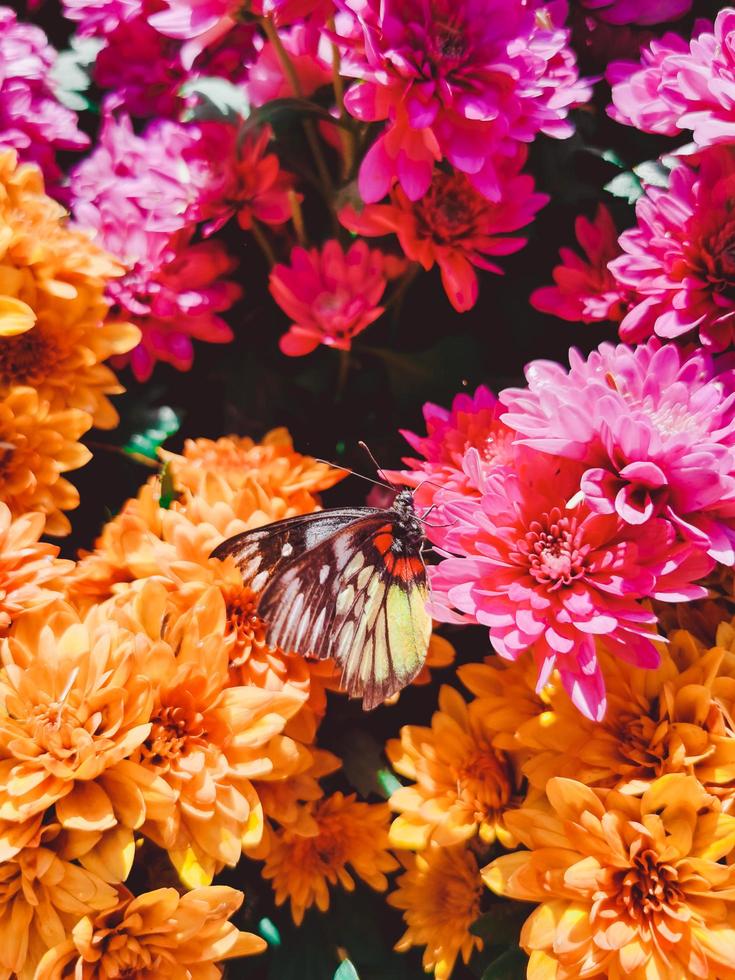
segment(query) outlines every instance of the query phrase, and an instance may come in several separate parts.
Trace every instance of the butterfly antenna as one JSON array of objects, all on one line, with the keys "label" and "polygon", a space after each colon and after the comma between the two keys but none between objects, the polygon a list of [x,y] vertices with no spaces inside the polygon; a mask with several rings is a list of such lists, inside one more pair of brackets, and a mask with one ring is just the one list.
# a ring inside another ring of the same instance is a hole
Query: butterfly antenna
[{"label": "butterfly antenna", "polygon": [[349,468],[325,459],[315,457],[316,462],[323,463],[330,466],[367,481],[375,485],[383,487],[394,492],[395,488],[393,485],[373,479]]},{"label": "butterfly antenna", "polygon": [[382,475],[389,484],[391,489],[396,489],[395,485],[391,483],[382,467],[378,463],[370,449],[364,441],[359,441],[358,444],[367,454],[375,466],[378,475]]}]

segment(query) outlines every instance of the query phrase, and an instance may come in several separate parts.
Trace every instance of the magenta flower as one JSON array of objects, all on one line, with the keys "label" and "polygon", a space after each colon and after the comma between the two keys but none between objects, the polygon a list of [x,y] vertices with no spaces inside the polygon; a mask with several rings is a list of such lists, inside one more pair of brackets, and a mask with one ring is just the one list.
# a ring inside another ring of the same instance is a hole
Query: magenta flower
[{"label": "magenta flower", "polygon": [[[608,111],[616,120],[653,132],[673,135],[682,130],[692,130],[694,142],[702,147],[735,141],[735,9],[727,7],[719,12],[713,26],[704,20],[695,24],[695,35],[689,43],[669,33],[659,42],[652,42],[649,52],[644,51],[641,65],[617,62],[610,67],[609,77],[613,84],[613,105]],[[644,107],[637,103],[639,99],[646,99],[649,104]]]},{"label": "magenta flower", "polygon": [[640,603],[648,596],[685,599],[705,594],[705,590],[691,585],[691,577],[698,574],[702,566],[691,562],[691,549],[676,542],[674,528],[665,520],[653,519],[640,528],[626,525],[615,515],[597,514],[578,498],[580,465],[519,447],[513,469],[496,471],[487,477],[480,500],[464,498],[446,506],[457,522],[448,532],[445,547],[454,554],[431,571],[432,602],[436,619],[473,621],[488,627],[492,644],[500,656],[513,661],[530,649],[537,664],[539,689],[556,667],[574,703],[584,715],[599,721],[606,711],[605,686],[596,654],[596,640],[602,640],[614,654],[641,667],[656,667],[656,615]]},{"label": "magenta flower", "polygon": [[735,320],[735,257],[731,246],[735,236],[735,148],[714,147],[699,155],[698,170],[681,161],[672,171],[668,189],[649,187],[636,204],[637,226],[623,233],[619,241],[624,253],[608,265],[620,287],[634,294],[631,307],[620,324],[620,336],[625,341],[638,342],[654,334],[664,338],[679,338],[689,341],[697,336],[704,345],[716,351],[723,350],[732,343]]},{"label": "magenta flower", "polygon": [[142,15],[145,10],[152,9],[151,0],[62,0],[64,16],[77,23],[80,36],[93,36],[106,37],[122,23],[130,21]]},{"label": "magenta flower", "polygon": [[479,498],[487,476],[495,469],[512,465],[514,458],[512,445],[516,434],[499,419],[507,409],[487,387],[479,386],[473,395],[461,393],[455,397],[449,410],[431,403],[425,404],[423,410],[427,435],[421,436],[406,430],[400,432],[410,445],[422,458],[404,457],[403,461],[409,469],[385,472],[393,482],[415,488],[414,499],[418,507],[435,509],[427,532],[434,544],[442,545],[452,520],[444,510],[444,504],[462,497]]},{"label": "magenta flower", "polygon": [[22,162],[34,162],[40,166],[49,190],[57,193],[61,174],[56,159],[57,150],[83,150],[89,143],[87,136],[78,129],[76,113],[61,104],[56,97],[50,79],[50,72],[58,55],[38,26],[18,22],[15,14],[9,7],[0,7],[0,148],[14,148]]},{"label": "magenta flower", "polygon": [[475,267],[502,274],[502,268],[490,260],[489,256],[506,255],[520,250],[528,239],[507,234],[529,225],[539,209],[547,203],[548,197],[535,191],[533,179],[514,170],[503,177],[502,199],[496,204],[477,192],[465,174],[437,171],[426,194],[416,202],[411,201],[399,185],[391,190],[390,203],[366,205],[358,214],[350,205],[340,213],[340,221],[353,232],[368,236],[381,236],[395,232],[406,258],[419,262],[427,271],[436,263],[440,269],[444,288],[454,308],[461,313],[475,306],[478,295],[478,285]]},{"label": "magenta flower", "polygon": [[409,200],[417,200],[429,190],[435,163],[444,159],[468,176],[476,188],[489,199],[498,200],[503,190],[497,167],[502,158],[514,155],[519,142],[531,142],[539,132],[562,138],[573,131],[566,118],[570,107],[589,98],[590,88],[579,80],[574,57],[567,45],[568,32],[552,22],[563,20],[564,6],[553,2],[539,16],[525,0],[339,0],[344,9],[353,15],[351,26],[342,26],[343,73],[362,80],[346,92],[345,104],[352,115],[365,122],[386,121],[386,127],[366,155],[359,174],[360,193],[367,203],[382,199],[397,179]]},{"label": "magenta flower", "polygon": [[617,229],[610,213],[604,205],[599,204],[593,222],[580,215],[575,222],[576,236],[585,258],[572,249],[564,247],[560,251],[561,264],[554,268],[552,275],[556,285],[540,288],[531,293],[530,302],[537,309],[569,321],[588,323],[603,321],[620,322],[628,307],[627,295],[608,268],[608,263],[620,254]]},{"label": "magenta flower", "polygon": [[635,348],[604,344],[585,361],[577,351],[570,351],[570,371],[550,362],[536,361],[527,366],[528,389],[508,389],[500,394],[509,411],[502,418],[531,448],[573,460],[584,468],[580,484],[586,505],[595,513],[613,515],[628,524],[640,526],[661,518],[671,522],[680,535],[721,563],[735,565],[735,393],[733,372],[720,375],[711,357],[701,350],[686,358],[675,345],[653,341]]},{"label": "magenta flower", "polygon": [[693,0],[579,0],[580,5],[607,23],[618,25],[634,24],[639,25],[650,25],[675,20],[685,15],[691,9]]},{"label": "magenta flower", "polygon": [[270,290],[276,302],[294,322],[280,341],[281,350],[292,357],[311,353],[320,344],[349,351],[352,339],[380,316],[384,309],[379,303],[387,284],[385,258],[380,251],[369,249],[364,241],[356,241],[345,254],[337,241],[329,240],[321,250],[296,247],[291,251],[291,265],[276,264],[270,275]]}]

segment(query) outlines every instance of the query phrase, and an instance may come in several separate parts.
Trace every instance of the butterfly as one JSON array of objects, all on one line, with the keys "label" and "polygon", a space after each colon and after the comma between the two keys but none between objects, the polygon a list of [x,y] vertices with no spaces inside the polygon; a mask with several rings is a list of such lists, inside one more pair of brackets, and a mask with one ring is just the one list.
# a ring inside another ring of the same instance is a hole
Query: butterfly
[{"label": "butterfly", "polygon": [[330,509],[283,520],[234,536],[220,544],[211,555],[217,558],[233,557],[243,576],[244,584],[258,594],[256,613],[266,622],[266,643],[314,659],[333,658],[342,669],[342,685],[351,697],[361,697],[364,709],[369,711],[414,680],[426,660],[432,624],[426,605],[428,592],[426,572],[421,553],[425,540],[422,524],[415,511],[412,490],[404,489],[397,493],[390,508],[360,507]]}]

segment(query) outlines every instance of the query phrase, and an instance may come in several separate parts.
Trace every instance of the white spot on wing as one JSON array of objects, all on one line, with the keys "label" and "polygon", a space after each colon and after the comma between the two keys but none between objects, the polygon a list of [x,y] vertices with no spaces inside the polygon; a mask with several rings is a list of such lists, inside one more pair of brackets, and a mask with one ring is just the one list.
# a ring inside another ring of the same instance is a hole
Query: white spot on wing
[{"label": "white spot on wing", "polygon": [[268,571],[264,570],[259,573],[252,579],[251,588],[256,592],[260,591],[267,581],[268,577]]},{"label": "white spot on wing", "polygon": [[282,557],[286,557],[290,556],[293,552],[293,545],[288,542],[286,542],[281,549],[281,553]]},{"label": "white spot on wing", "polygon": [[321,567],[319,573],[319,580],[320,584],[324,584],[329,574],[330,570],[330,565],[326,564]]},{"label": "white spot on wing", "polygon": [[361,569],[364,563],[364,557],[362,553],[358,551],[355,554],[348,564],[343,573],[345,578],[349,579]]}]

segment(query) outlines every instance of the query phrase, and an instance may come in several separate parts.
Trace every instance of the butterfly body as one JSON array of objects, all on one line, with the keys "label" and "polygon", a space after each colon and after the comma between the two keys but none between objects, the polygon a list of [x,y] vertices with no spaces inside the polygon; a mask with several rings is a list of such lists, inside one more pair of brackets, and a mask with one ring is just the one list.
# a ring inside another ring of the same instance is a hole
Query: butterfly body
[{"label": "butterfly body", "polygon": [[270,524],[228,539],[212,553],[217,558],[233,557],[242,571],[244,583],[258,593],[257,611],[267,624],[266,638],[269,645],[317,659],[334,658],[342,669],[342,683],[351,696],[362,697],[364,708],[371,709],[414,679],[425,661],[432,624],[426,608],[427,582],[421,551],[425,538],[422,524],[415,512],[411,490],[399,490],[390,509],[366,507],[327,510]]}]

